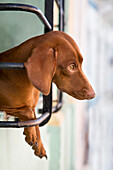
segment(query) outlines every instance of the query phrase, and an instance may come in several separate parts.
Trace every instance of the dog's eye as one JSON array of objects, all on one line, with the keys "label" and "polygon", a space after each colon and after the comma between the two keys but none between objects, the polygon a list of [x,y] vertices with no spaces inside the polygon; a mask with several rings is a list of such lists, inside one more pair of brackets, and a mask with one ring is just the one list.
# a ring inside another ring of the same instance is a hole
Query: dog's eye
[{"label": "dog's eye", "polygon": [[76,64],[72,64],[68,66],[68,68],[70,71],[74,71],[76,67]]}]

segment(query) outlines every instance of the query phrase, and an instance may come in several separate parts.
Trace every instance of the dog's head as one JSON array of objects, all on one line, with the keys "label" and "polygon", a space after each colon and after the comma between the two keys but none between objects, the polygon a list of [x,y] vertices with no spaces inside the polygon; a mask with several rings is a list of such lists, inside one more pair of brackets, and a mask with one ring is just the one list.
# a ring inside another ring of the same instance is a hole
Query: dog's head
[{"label": "dog's head", "polygon": [[83,58],[81,54],[77,45],[71,37],[64,33],[59,31],[57,32],[52,32],[45,34],[44,35],[40,37],[41,41],[40,45],[33,50],[31,55],[28,60],[25,64],[25,66],[27,70],[28,77],[32,84],[45,95],[49,94],[51,85],[52,80],[53,81],[61,91],[65,92],[73,97],[81,100],[86,99],[91,99],[95,97],[95,95],[94,91],[82,70],[82,66]]}]

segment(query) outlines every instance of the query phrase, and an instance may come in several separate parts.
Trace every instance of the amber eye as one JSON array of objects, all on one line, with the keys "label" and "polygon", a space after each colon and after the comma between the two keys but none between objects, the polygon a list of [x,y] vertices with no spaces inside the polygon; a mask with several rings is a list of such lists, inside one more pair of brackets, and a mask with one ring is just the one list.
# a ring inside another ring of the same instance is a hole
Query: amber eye
[{"label": "amber eye", "polygon": [[76,67],[76,65],[74,64],[72,64],[68,66],[68,68],[70,71],[74,71]]}]

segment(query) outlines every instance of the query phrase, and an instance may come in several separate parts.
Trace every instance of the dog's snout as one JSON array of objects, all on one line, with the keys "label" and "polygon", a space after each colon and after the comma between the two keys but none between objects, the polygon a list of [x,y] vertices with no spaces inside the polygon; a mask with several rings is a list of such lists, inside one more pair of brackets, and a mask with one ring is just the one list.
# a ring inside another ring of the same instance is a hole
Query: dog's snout
[{"label": "dog's snout", "polygon": [[76,91],[76,93],[81,97],[79,98],[85,99],[89,99],[87,100],[92,99],[95,97],[95,93],[93,89],[89,90],[88,89],[84,89],[80,91]]},{"label": "dog's snout", "polygon": [[95,93],[93,89],[91,88],[90,90],[84,89],[82,91],[82,95],[87,99],[93,99],[95,97]]}]

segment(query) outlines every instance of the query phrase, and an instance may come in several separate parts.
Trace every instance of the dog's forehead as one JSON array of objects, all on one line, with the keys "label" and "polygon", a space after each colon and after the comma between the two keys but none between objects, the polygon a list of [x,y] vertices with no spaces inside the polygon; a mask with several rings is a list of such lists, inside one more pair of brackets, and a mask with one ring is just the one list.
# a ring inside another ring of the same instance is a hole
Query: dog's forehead
[{"label": "dog's forehead", "polygon": [[60,63],[65,61],[66,62],[75,61],[82,62],[83,58],[80,52],[79,48],[73,38],[67,34],[63,32],[59,31],[54,31],[51,33],[52,37],[52,47],[57,51],[58,57],[58,62],[60,62]]},{"label": "dog's forehead", "polygon": [[78,59],[78,60],[81,64],[83,62],[83,58],[81,53],[80,50],[76,52],[79,54],[77,55]]},{"label": "dog's forehead", "polygon": [[[67,40],[70,53],[73,53],[73,57],[74,56],[76,60],[77,58],[80,63],[81,61],[82,63],[83,59],[82,55],[78,46],[72,37],[71,37],[67,34],[63,33],[66,40]],[[68,48],[67,47],[67,49],[68,49]],[[71,56],[71,55],[70,54],[70,56]]]},{"label": "dog's forehead", "polygon": [[82,55],[79,48],[75,42],[73,43],[69,42],[69,44],[67,48],[67,52],[68,58],[75,60],[81,63],[82,63],[83,59]]}]

